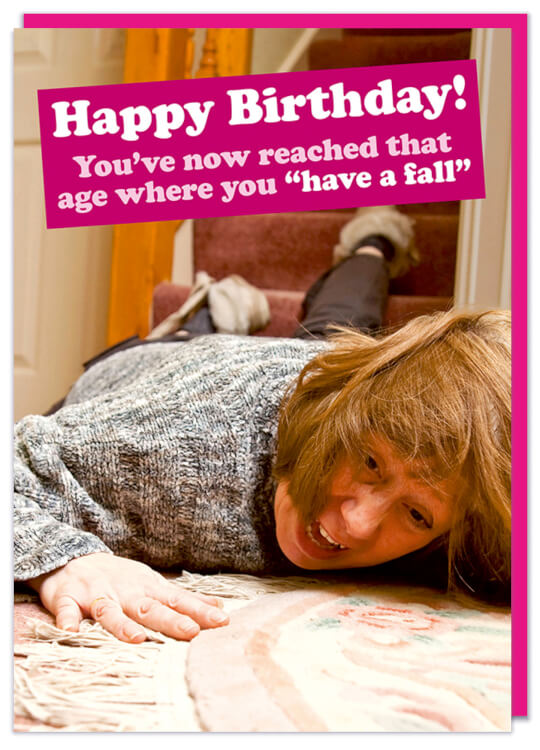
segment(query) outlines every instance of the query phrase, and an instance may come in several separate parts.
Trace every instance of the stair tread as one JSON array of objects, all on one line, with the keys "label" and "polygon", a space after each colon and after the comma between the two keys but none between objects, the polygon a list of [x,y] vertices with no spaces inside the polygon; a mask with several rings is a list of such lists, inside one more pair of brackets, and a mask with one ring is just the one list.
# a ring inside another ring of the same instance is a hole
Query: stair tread
[{"label": "stair tread", "polygon": [[315,40],[310,46],[308,52],[309,68],[313,70],[400,64],[466,59],[470,57],[470,31],[464,31],[460,33],[428,36],[421,35],[389,36],[384,34],[370,35],[346,35],[340,40],[327,39]]},{"label": "stair tread", "polygon": [[[301,318],[301,307],[304,294],[302,292],[270,289],[262,289],[266,295],[270,306],[271,318],[269,325],[263,330],[254,334],[261,336],[291,336],[296,328]],[[444,310],[449,308],[452,301],[450,297],[434,296],[425,296],[389,295],[383,323],[387,326],[400,325],[415,315],[429,313],[435,310]],[[152,310],[153,314],[152,327],[156,326],[170,314],[178,309],[185,301],[189,292],[189,287],[179,285],[169,282],[163,282],[154,289]]]},{"label": "stair tread", "polygon": [[[414,214],[443,215],[458,215],[460,208],[460,201],[447,201],[445,202],[417,203],[405,204],[399,206],[399,210],[407,215]],[[352,215],[356,209],[354,208],[342,208],[344,209],[333,208],[331,212],[325,209],[321,209],[317,212],[328,213],[333,212],[343,214]]]},{"label": "stair tread", "polygon": [[470,29],[458,28],[343,28],[344,35],[379,36],[399,37],[408,36],[446,36],[465,33],[470,33]]}]

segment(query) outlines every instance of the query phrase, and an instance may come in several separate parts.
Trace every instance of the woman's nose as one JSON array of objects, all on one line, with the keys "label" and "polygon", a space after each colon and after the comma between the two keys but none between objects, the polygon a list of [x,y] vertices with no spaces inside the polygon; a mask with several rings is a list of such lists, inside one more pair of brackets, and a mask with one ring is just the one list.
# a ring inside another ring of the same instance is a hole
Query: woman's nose
[{"label": "woman's nose", "polygon": [[365,539],[370,537],[376,532],[392,504],[392,500],[377,493],[373,492],[369,492],[358,497],[345,500],[341,506],[341,512],[346,528],[348,534],[357,539]]}]

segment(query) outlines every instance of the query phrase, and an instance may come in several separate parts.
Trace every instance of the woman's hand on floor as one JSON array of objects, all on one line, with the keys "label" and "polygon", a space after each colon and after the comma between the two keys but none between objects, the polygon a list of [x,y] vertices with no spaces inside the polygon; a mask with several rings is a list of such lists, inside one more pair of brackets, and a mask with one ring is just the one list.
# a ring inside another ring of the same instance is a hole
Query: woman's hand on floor
[{"label": "woman's hand on floor", "polygon": [[203,628],[211,628],[228,624],[228,617],[220,608],[216,598],[183,590],[143,563],[105,553],[95,553],[72,560],[59,569],[26,582],[38,592],[43,604],[56,618],[56,625],[64,630],[78,631],[81,620],[86,617],[91,617],[121,640],[137,644],[147,639],[142,625],[179,640],[190,640]]}]

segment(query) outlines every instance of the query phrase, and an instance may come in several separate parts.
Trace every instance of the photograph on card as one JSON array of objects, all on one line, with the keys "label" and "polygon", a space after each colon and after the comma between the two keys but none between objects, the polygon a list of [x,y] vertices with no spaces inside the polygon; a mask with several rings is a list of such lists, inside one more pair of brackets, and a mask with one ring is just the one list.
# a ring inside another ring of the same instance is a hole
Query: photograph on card
[{"label": "photograph on card", "polygon": [[427,28],[419,15],[397,28],[27,28],[14,32],[14,403],[15,729],[19,731],[408,732],[506,732],[511,730],[511,318],[512,260],[511,223],[512,28]]}]

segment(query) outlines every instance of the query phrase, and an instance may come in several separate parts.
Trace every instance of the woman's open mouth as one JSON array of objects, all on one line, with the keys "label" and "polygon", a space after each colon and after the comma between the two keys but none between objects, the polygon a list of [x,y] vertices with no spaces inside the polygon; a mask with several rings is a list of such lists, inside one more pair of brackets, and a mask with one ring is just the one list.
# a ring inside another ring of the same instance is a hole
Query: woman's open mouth
[{"label": "woman's open mouth", "polygon": [[323,527],[319,521],[314,521],[307,526],[305,530],[308,537],[316,546],[324,550],[337,551],[349,549],[332,538],[328,531]]}]

